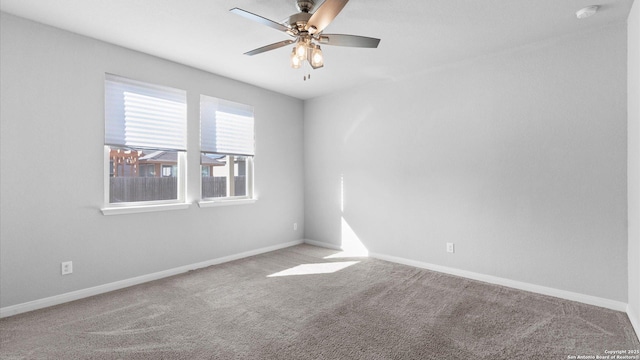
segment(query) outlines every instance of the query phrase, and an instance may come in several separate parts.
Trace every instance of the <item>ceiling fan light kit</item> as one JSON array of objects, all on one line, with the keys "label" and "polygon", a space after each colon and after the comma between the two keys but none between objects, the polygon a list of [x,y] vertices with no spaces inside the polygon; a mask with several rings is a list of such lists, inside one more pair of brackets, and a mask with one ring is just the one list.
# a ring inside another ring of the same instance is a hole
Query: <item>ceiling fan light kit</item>
[{"label": "ceiling fan light kit", "polygon": [[[296,39],[288,40],[268,45],[244,53],[251,56],[280,48],[295,43],[290,56],[290,64],[292,68],[299,69],[306,61],[314,70],[324,66],[324,56],[319,44],[350,47],[377,48],[380,39],[353,35],[335,34],[322,34],[324,30],[347,4],[348,0],[326,0],[314,13],[310,13],[316,4],[313,0],[296,0],[296,6],[300,12],[292,15],[283,23],[276,22],[263,17],[235,7],[229,11],[236,14],[283,32]],[[304,80],[308,79],[311,75],[305,75]]]},{"label": "ceiling fan light kit", "polygon": [[302,63],[306,61],[310,64],[313,69],[321,68],[324,64],[324,58],[321,49],[319,45],[313,43],[310,38],[308,39],[301,39],[296,43],[292,51],[291,60],[291,67],[295,69],[300,68]]}]

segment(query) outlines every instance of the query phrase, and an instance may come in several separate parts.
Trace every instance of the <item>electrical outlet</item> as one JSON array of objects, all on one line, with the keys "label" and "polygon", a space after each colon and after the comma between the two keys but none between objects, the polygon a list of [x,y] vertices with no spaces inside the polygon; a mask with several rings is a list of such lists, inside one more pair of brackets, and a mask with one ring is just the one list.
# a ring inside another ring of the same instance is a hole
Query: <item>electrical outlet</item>
[{"label": "electrical outlet", "polygon": [[298,227],[298,225],[299,224],[295,223],[293,225],[293,230],[296,231]]},{"label": "electrical outlet", "polygon": [[73,268],[72,261],[68,261],[66,262],[62,262],[61,265],[61,274],[63,275],[67,275],[72,273],[73,272]]},{"label": "electrical outlet", "polygon": [[454,243],[448,243],[445,245],[447,245],[446,247],[446,251],[450,253],[454,253]]}]

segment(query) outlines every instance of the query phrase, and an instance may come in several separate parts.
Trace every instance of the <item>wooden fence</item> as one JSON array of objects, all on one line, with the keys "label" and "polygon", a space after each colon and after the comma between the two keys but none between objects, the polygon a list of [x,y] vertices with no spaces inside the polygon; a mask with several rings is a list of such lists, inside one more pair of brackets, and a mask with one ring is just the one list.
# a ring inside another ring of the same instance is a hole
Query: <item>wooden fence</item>
[{"label": "wooden fence", "polygon": [[218,197],[222,197],[226,196],[226,177],[222,177],[202,176],[202,197],[205,198]]},{"label": "wooden fence", "polygon": [[[162,200],[168,200],[177,199],[177,177],[112,177],[110,180],[110,203]],[[202,198],[208,198],[223,197],[227,196],[226,177],[202,177]],[[246,195],[246,176],[235,176],[235,196],[242,196]]]},{"label": "wooden fence", "polygon": [[112,177],[110,180],[110,203],[142,201],[163,200],[177,199],[177,177]]},{"label": "wooden fence", "polygon": [[[212,177],[202,176],[202,198],[208,198],[223,197],[227,196],[227,190],[226,177]],[[235,189],[235,196],[242,196],[246,195],[246,176],[236,176],[234,185]]]}]

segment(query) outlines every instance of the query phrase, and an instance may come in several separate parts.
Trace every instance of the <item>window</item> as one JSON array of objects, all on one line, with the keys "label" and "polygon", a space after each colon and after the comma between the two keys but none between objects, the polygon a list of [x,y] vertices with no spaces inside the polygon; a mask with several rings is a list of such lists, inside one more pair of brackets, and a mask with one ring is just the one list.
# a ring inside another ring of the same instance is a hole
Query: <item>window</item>
[{"label": "window", "polygon": [[147,163],[145,164],[140,164],[140,176],[145,177],[155,177],[156,175],[156,164]]},{"label": "window", "polygon": [[176,177],[177,170],[177,166],[175,165],[162,165],[162,176],[165,177]]},{"label": "window", "polygon": [[253,198],[253,167],[254,145],[254,128],[253,107],[207,96],[201,95],[200,103],[201,131],[201,193],[203,199],[217,200],[249,199]]},{"label": "window", "polygon": [[110,205],[147,205],[184,202],[184,175],[186,145],[187,141],[186,96],[186,91],[141,82],[107,74],[105,78],[105,168],[108,166],[105,182],[105,202]]}]

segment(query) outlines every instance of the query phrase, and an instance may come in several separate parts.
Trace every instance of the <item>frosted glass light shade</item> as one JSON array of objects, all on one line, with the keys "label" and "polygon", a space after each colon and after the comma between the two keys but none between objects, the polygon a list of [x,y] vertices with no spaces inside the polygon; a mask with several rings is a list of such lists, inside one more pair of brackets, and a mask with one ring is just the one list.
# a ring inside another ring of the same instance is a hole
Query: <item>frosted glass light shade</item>
[{"label": "frosted glass light shade", "polygon": [[311,66],[315,68],[322,67],[324,63],[323,62],[323,55],[320,46],[315,46],[311,54]]},{"label": "frosted glass light shade", "polygon": [[295,69],[297,69],[301,67],[302,62],[299,57],[298,58],[296,51],[296,49],[295,46],[290,56],[291,62],[291,67]]}]

